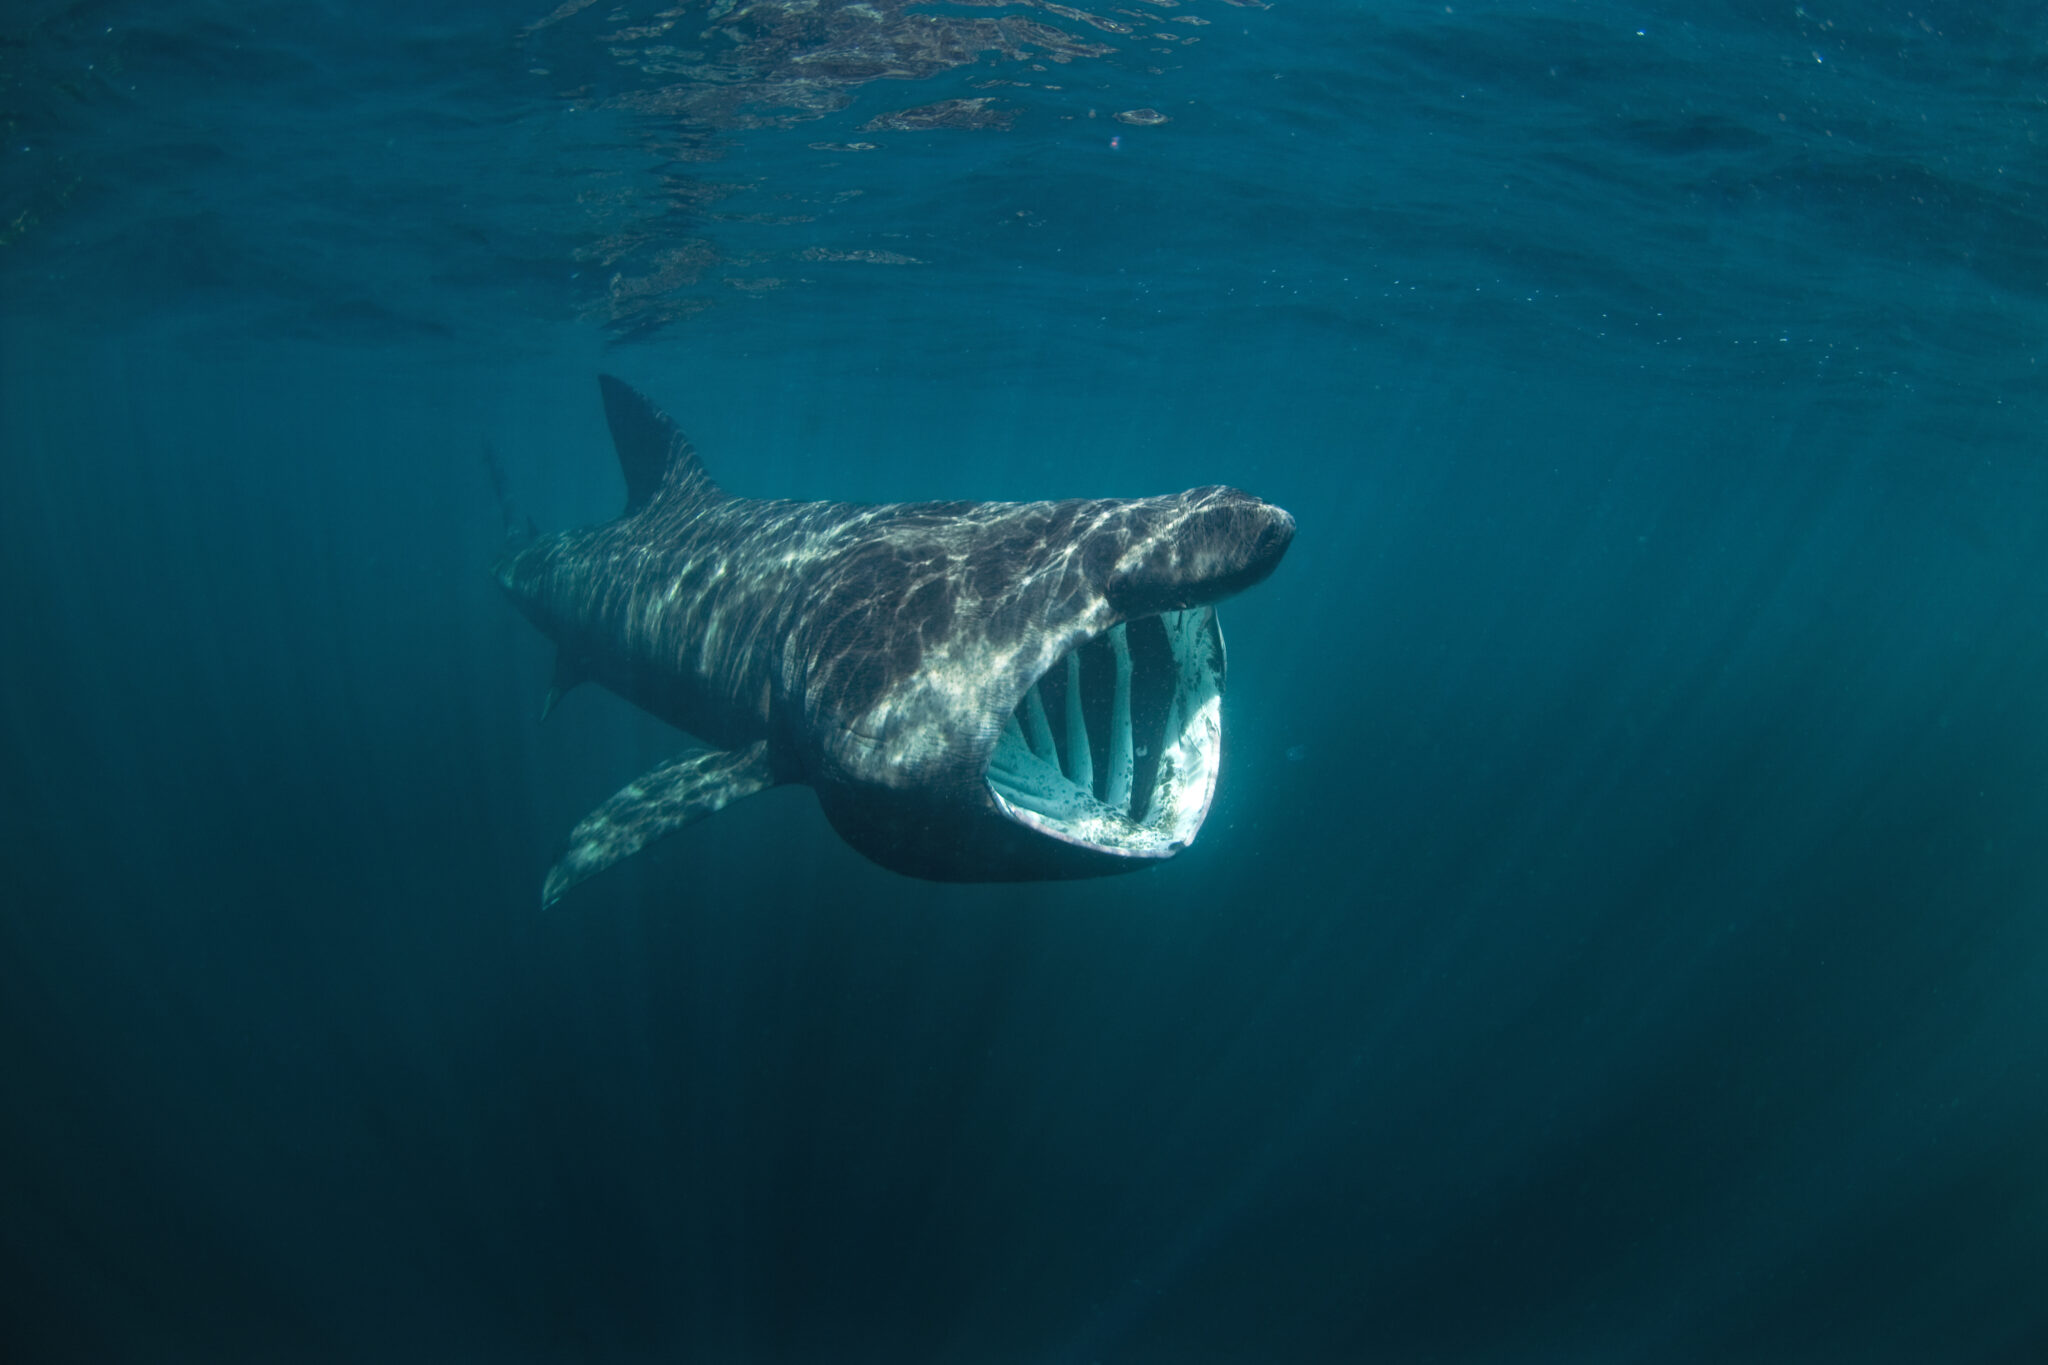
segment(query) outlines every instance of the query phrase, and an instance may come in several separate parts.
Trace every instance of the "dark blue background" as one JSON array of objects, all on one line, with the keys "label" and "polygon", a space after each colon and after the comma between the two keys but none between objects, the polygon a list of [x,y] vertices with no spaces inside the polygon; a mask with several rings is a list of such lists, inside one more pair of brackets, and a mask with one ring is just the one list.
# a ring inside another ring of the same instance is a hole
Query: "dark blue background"
[{"label": "dark blue background", "polygon": [[[527,74],[526,10],[46,6],[18,22],[0,328],[0,580],[7,590],[0,978],[0,1328],[15,1360],[2032,1361],[2048,1353],[2048,396],[2042,20],[2029,8],[1542,5],[1249,10],[1189,2],[1214,21],[1168,70],[1113,58],[1001,132],[877,136],[868,161],[813,151],[883,110],[967,92],[956,76],[860,87],[846,114],[724,139],[698,175],[814,211],[799,225],[677,216],[657,131]],[[672,411],[734,492],[866,499],[1137,494],[1229,481],[1291,508],[1301,533],[1278,575],[1222,612],[1232,657],[1225,781],[1200,843],[1160,871],[1101,883],[972,888],[897,879],[839,845],[801,788],[746,801],[540,913],[539,878],[577,817],[685,741],[593,689],[537,723],[549,657],[484,574],[501,532],[482,457],[495,449],[521,507],[549,528],[611,516],[621,497],[592,378],[619,371]],[[700,233],[730,261],[691,287],[714,306],[665,326],[601,317],[585,191],[613,184],[657,242]],[[1158,129],[1086,120],[1081,101],[1171,112]],[[912,255],[915,266],[804,259],[812,244]]]}]

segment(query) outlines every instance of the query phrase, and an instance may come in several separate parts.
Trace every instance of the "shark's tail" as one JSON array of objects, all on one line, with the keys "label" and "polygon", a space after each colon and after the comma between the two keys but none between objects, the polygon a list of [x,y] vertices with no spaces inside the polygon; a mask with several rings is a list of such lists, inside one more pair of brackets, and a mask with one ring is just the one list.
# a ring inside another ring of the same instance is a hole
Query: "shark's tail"
[{"label": "shark's tail", "polygon": [[481,448],[482,460],[501,514],[508,549],[515,549],[537,538],[539,534],[538,528],[532,519],[518,514],[510,493],[509,482],[501,459],[495,449],[488,441]]}]

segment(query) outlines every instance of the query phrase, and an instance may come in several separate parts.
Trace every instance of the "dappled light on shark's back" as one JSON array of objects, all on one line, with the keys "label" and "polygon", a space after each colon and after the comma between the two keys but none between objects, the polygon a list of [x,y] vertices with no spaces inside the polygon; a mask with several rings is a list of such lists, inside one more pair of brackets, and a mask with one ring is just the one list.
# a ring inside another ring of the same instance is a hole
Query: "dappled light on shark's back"
[{"label": "dappled light on shark's back", "polygon": [[578,825],[543,890],[549,904],[576,883],[740,798],[786,782],[812,785],[840,835],[872,860],[902,873],[942,880],[1022,880],[1100,875],[1150,866],[1187,848],[1205,820],[1219,775],[1225,654],[1215,603],[1264,579],[1282,559],[1295,529],[1288,513],[1232,488],[1209,486],[1160,497],[1021,503],[944,502],[883,505],[746,500],[720,490],[672,422],[624,383],[606,376],[601,387],[627,487],[627,507],[616,521],[546,537],[518,535],[497,567],[497,580],[560,651],[548,701],[590,679],[711,745],[642,774]]}]

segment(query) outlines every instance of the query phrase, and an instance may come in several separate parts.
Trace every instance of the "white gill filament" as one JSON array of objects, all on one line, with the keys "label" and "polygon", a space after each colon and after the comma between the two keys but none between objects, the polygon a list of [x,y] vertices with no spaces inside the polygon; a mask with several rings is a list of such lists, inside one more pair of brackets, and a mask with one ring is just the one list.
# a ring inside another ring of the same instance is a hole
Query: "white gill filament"
[{"label": "white gill filament", "polygon": [[1057,763],[1057,749],[1038,687],[1035,682],[1026,695],[1025,721],[1028,728],[1029,747],[1036,756],[1051,763]]},{"label": "white gill filament", "polygon": [[1112,810],[1129,813],[1134,770],[1131,700],[1132,664],[1124,625],[1118,624],[1109,634],[1115,667],[1113,698],[1110,720],[1110,752],[1104,801]]},{"label": "white gill filament", "polygon": [[1095,785],[1094,766],[1081,699],[1079,658],[1077,652],[1066,656],[1067,676],[1065,714],[1068,748],[1067,775],[1076,786],[1092,794]]}]

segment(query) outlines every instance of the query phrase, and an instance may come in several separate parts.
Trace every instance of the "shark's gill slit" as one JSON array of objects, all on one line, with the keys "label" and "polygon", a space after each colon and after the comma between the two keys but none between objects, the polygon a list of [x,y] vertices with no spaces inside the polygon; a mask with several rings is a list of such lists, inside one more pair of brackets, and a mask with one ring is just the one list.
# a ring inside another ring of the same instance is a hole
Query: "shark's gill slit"
[{"label": "shark's gill slit", "polygon": [[[1201,607],[1121,624],[1067,654],[1025,691],[991,755],[987,780],[999,803],[1013,818],[1057,838],[1132,855],[1165,855],[1184,845],[1198,829],[1213,793],[1220,748],[1221,638],[1212,608]],[[1057,732],[1048,721],[1057,712],[1065,722]]]}]

